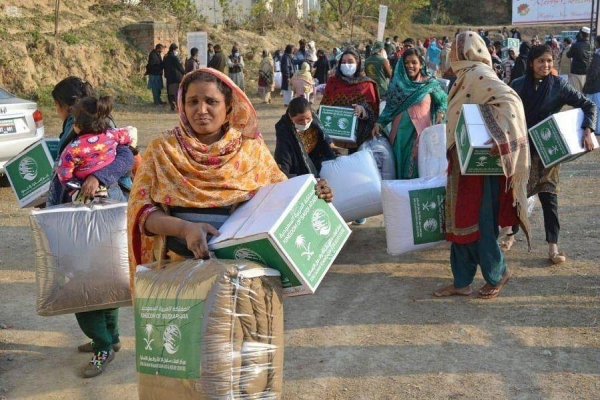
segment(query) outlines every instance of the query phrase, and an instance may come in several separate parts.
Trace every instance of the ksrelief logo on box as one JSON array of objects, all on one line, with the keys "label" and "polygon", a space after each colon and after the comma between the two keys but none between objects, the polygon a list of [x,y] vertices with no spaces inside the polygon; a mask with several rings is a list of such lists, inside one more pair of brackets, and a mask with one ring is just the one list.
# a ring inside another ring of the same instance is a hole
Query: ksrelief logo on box
[{"label": "ksrelief logo on box", "polygon": [[138,372],[152,375],[156,374],[179,379],[198,379],[200,374],[199,368],[201,352],[197,345],[201,337],[202,320],[204,315],[204,301],[185,299],[159,299],[137,298],[135,302],[136,348],[136,364]]},{"label": "ksrelief logo on box", "polygon": [[411,207],[411,214],[413,226],[413,237],[415,245],[429,243],[437,242],[445,239],[444,225],[445,217],[445,201],[446,191],[445,187],[438,187],[438,188],[415,190],[409,191],[409,195]]},{"label": "ksrelief logo on box", "polygon": [[238,247],[234,252],[234,259],[239,260],[244,260],[257,262],[266,265],[265,260],[257,253],[253,250],[249,248],[245,247]]},{"label": "ksrelief logo on box", "polygon": [[319,110],[319,116],[323,125],[325,132],[330,136],[340,139],[352,141],[356,141],[356,118],[353,108],[329,106],[321,106]]},{"label": "ksrelief logo on box", "polygon": [[10,160],[5,165],[5,171],[21,208],[39,199],[47,192],[52,176],[54,163],[43,141],[40,141],[25,149],[22,153]]},{"label": "ksrelief logo on box", "polygon": [[27,181],[33,181],[37,177],[38,173],[38,166],[36,161],[32,157],[26,156],[19,162],[18,167],[19,174],[21,178]]}]

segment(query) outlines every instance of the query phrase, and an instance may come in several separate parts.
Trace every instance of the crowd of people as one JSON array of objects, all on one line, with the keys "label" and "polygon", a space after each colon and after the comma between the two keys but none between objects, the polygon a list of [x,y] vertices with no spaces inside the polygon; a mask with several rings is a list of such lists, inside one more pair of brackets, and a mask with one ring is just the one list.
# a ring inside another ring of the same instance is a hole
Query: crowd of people
[{"label": "crowd of people", "polygon": [[[146,72],[155,105],[162,105],[161,93],[165,76],[168,104],[179,116],[179,125],[151,140],[141,159],[129,129],[118,128],[111,114],[112,100],[97,96],[89,83],[72,76],[58,83],[52,92],[57,112],[64,122],[60,138],[60,162],[49,193],[48,206],[101,196],[128,202],[128,225],[131,277],[137,265],[160,259],[209,258],[208,242],[236,206],[251,198],[260,187],[299,175],[312,174],[318,178],[322,163],[344,152],[351,154],[372,137],[383,135],[390,142],[396,160],[396,179],[418,178],[419,135],[428,126],[447,123],[447,155],[446,238],[452,243],[449,257],[454,282],[434,292],[434,296],[469,295],[478,265],[486,282],[477,292],[484,300],[496,297],[510,278],[504,256],[514,243],[514,235],[522,228],[529,244],[531,232],[526,213],[527,198],[537,194],[542,205],[549,260],[556,264],[567,260],[558,247],[560,228],[558,212],[559,165],[545,169],[535,148],[529,144],[527,129],[566,106],[583,109],[584,148],[593,150],[592,134],[597,131],[597,101],[600,97],[600,35],[595,42],[597,50],[592,58],[588,28],[583,27],[575,44],[565,39],[558,49],[553,37],[548,44],[522,41],[519,50],[511,47],[502,61],[497,43],[502,38],[524,39],[518,30],[501,30],[491,39],[489,32],[460,31],[453,37],[375,41],[368,41],[364,49],[334,47],[330,57],[312,41],[300,40],[297,47],[289,43],[282,52],[264,50],[259,64],[258,87],[262,102],[269,104],[278,73],[285,111],[275,126],[276,146],[272,156],[258,131],[258,116],[245,91],[244,58],[236,45],[226,57],[220,45],[208,46],[208,67],[200,68],[197,48],[191,48],[189,59],[182,64],[174,42],[163,59],[164,46],[159,44],[150,52]],[[462,104],[478,104],[490,133],[491,154],[500,156],[503,176],[461,175],[454,136]],[[94,353],[83,374],[87,378],[101,374],[119,351],[118,308],[75,314],[80,327],[92,341],[79,346],[79,351]],[[311,105],[320,86],[323,94],[319,104],[351,108],[358,120],[355,143],[337,142],[328,137]],[[326,181],[320,179],[314,189],[319,197],[331,202],[333,194]],[[99,141],[104,145],[85,157],[80,155]],[[510,233],[499,241],[499,227],[511,227]],[[569,64],[568,79],[559,77],[567,60]]]}]

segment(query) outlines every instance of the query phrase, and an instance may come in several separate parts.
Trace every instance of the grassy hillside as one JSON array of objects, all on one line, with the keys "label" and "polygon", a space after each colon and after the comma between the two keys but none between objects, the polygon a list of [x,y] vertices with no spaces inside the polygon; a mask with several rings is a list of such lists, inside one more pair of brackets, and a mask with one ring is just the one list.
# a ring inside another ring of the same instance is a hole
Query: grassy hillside
[{"label": "grassy hillside", "polygon": [[[59,21],[59,34],[54,36],[54,0],[21,0],[17,6],[5,6],[0,17],[0,36],[3,44],[0,48],[0,85],[27,98],[32,98],[47,106],[53,105],[49,94],[54,84],[65,77],[72,75],[83,77],[103,93],[115,95],[118,102],[129,104],[150,101],[150,93],[145,88],[143,73],[147,56],[146,52],[134,47],[120,31],[123,26],[141,21],[156,20],[176,23],[174,17],[161,12],[154,12],[141,7],[124,5],[118,0],[80,1],[61,0],[60,4]],[[283,26],[262,36],[257,33],[211,26],[202,23],[201,18],[182,28],[180,42],[182,54],[186,52],[185,43],[185,31],[208,31],[211,43],[220,43],[227,52],[235,42],[246,56],[248,92],[253,94],[256,83],[260,50],[282,48],[288,43],[296,43],[302,36],[316,41],[318,48],[322,48],[329,52],[335,46],[341,46],[345,43],[372,38],[376,35],[376,24],[372,21],[365,21],[365,27],[346,28],[341,30],[335,24],[322,21],[315,27],[308,27],[300,23],[296,26]],[[415,37],[452,35],[457,27],[413,25],[409,26],[388,26],[385,36],[398,34],[402,37]],[[559,32],[565,27],[539,28],[522,28],[526,37],[534,33]],[[256,56],[251,60],[250,52]]]}]

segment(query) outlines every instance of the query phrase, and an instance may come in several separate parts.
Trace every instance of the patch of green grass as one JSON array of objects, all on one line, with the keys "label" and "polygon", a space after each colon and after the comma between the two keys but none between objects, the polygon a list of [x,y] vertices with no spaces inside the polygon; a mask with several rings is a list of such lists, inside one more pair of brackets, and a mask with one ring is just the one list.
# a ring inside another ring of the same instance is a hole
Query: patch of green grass
[{"label": "patch of green grass", "polygon": [[61,34],[61,38],[69,45],[75,45],[79,43],[80,41],[79,37],[76,34],[71,31],[68,32],[63,32],[65,33]]},{"label": "patch of green grass", "polygon": [[43,85],[42,87],[38,88],[38,102],[42,104],[46,107],[50,107],[54,106],[54,100],[51,94],[53,89],[53,85]]}]

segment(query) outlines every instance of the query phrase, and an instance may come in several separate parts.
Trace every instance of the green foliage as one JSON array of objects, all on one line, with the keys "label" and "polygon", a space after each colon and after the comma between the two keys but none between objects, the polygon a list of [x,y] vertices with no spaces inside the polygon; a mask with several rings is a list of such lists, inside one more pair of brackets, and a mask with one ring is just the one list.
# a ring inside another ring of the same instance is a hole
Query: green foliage
[{"label": "green foliage", "polygon": [[69,32],[65,32],[60,35],[62,39],[63,40],[69,45],[74,45],[79,43],[80,41],[78,36],[72,31],[67,31]]},{"label": "green foliage", "polygon": [[293,0],[282,0],[278,1],[262,0],[256,0],[251,9],[250,28],[258,31],[262,34],[266,33],[267,30],[276,28],[279,25],[284,24],[288,26],[294,26],[298,21],[296,7],[296,2]]},{"label": "green foliage", "polygon": [[[322,5],[321,19],[325,18],[338,22],[341,28],[346,27],[362,19],[366,18],[378,20],[379,6],[382,2],[378,0],[326,0]],[[386,4],[388,8],[387,26],[396,26],[410,22],[414,13],[430,4],[430,0],[387,0]]]},{"label": "green foliage", "polygon": [[53,85],[46,84],[42,84],[38,86],[37,91],[30,93],[27,97],[37,102],[40,107],[45,107],[49,108],[54,106],[54,100],[52,97],[51,93],[53,89]]}]

